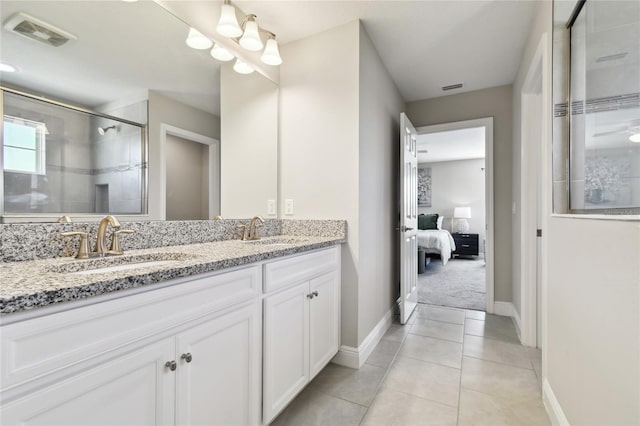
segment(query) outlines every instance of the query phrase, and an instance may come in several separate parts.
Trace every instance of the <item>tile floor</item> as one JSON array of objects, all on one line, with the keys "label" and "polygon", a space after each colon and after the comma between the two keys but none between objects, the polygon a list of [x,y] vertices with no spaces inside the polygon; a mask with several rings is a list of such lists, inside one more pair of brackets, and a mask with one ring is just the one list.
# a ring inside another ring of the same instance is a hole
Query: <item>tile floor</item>
[{"label": "tile floor", "polygon": [[405,327],[394,322],[363,367],[359,371],[330,363],[271,425],[278,426],[320,425],[325,426],[354,425],[406,426],[415,425],[551,425],[541,400],[541,351],[520,346],[512,319],[478,312],[420,304]]}]

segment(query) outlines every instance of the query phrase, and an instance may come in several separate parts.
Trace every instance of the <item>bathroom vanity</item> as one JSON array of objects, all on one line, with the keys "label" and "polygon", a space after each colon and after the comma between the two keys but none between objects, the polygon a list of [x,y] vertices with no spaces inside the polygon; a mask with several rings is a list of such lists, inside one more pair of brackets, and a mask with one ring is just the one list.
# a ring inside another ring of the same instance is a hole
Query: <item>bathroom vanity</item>
[{"label": "bathroom vanity", "polygon": [[[130,251],[125,256],[141,265],[118,269],[122,263],[80,261],[70,258],[0,264],[3,281],[2,313],[0,327],[1,424],[64,424],[157,425],[164,424],[251,425],[268,424],[337,353],[340,342],[340,245],[345,237],[304,237],[276,236],[253,242],[227,241]],[[16,289],[22,284],[33,281],[33,276],[41,276],[42,289],[25,286],[21,295]],[[54,291],[56,276],[65,284]]]}]

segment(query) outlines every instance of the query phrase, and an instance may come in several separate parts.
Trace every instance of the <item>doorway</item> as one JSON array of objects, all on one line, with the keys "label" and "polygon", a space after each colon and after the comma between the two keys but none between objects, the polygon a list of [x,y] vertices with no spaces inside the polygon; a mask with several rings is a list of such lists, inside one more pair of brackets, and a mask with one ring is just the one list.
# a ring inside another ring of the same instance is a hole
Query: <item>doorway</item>
[{"label": "doorway", "polygon": [[[427,197],[419,195],[419,212],[428,216],[426,224],[437,214],[436,230],[418,231],[425,236],[419,239],[419,244],[427,254],[427,266],[424,274],[420,276],[420,302],[483,311],[493,313],[494,309],[493,164],[493,117],[421,127],[417,128],[420,173],[430,186]],[[424,182],[419,190],[424,192]],[[450,242],[451,250],[446,246]]]},{"label": "doorway", "polygon": [[220,214],[220,152],[219,141],[202,135],[168,125],[161,124],[162,187],[162,208],[165,220],[206,220]]}]

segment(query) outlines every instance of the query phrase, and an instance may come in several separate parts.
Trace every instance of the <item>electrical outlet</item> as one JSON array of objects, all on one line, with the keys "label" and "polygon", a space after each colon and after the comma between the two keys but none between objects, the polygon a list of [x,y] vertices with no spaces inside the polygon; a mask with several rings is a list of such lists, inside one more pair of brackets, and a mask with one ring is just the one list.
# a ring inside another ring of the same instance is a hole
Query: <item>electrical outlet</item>
[{"label": "electrical outlet", "polygon": [[276,215],[276,201],[274,200],[267,200],[267,211],[268,215]]},{"label": "electrical outlet", "polygon": [[286,199],[285,202],[285,215],[293,215],[294,213],[294,200],[292,199]]}]

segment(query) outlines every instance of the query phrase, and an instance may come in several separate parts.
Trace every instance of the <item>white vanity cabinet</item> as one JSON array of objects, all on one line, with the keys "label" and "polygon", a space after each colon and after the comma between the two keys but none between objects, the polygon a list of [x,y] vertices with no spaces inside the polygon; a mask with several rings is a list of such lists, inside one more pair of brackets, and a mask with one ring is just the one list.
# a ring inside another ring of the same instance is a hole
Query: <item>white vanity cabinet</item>
[{"label": "white vanity cabinet", "polygon": [[273,420],[288,404],[333,357],[338,352],[340,341],[340,246],[270,263],[264,265],[265,292],[264,305],[264,327],[263,420],[265,424]]},{"label": "white vanity cabinet", "polygon": [[262,346],[261,267],[252,267],[206,277],[197,276],[168,287],[3,326],[1,330],[2,348],[2,401],[0,409],[0,423],[5,426],[14,425],[253,425],[260,424]]}]

